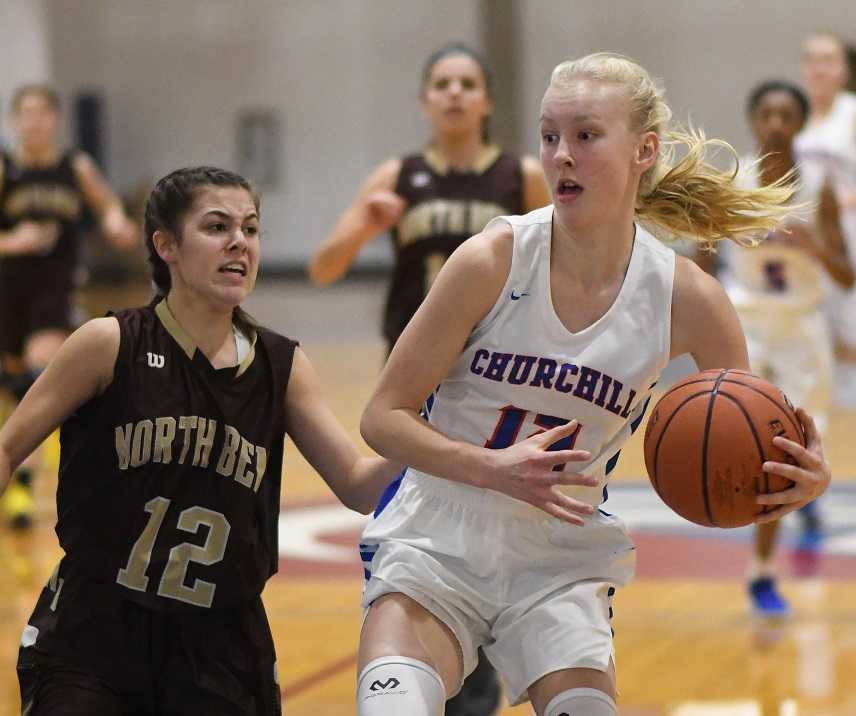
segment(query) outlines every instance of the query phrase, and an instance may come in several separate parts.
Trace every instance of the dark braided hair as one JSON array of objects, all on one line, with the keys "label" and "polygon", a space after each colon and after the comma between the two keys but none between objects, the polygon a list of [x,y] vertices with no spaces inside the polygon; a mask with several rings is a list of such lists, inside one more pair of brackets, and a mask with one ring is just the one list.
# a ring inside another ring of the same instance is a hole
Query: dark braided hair
[{"label": "dark braided hair", "polygon": [[[427,59],[423,65],[422,74],[421,91],[423,95],[428,86],[434,66],[441,60],[453,56],[464,56],[468,57],[477,63],[482,73],[488,98],[494,100],[494,82],[492,70],[486,59],[482,54],[462,42],[451,42],[434,51]],[[484,117],[482,125],[482,140],[485,144],[490,142],[489,117]]]},{"label": "dark braided hair", "polygon": [[[179,244],[182,239],[181,231],[183,219],[192,206],[200,190],[210,186],[243,188],[252,196],[257,212],[260,207],[260,198],[249,181],[237,173],[210,166],[180,168],[172,172],[158,181],[147,200],[144,215],[144,233],[153,282],[158,295],[166,296],[171,288],[171,278],[168,266],[158,254],[154,244],[153,236],[156,231],[169,232]],[[245,333],[258,324],[239,306],[234,309],[234,321]]]}]

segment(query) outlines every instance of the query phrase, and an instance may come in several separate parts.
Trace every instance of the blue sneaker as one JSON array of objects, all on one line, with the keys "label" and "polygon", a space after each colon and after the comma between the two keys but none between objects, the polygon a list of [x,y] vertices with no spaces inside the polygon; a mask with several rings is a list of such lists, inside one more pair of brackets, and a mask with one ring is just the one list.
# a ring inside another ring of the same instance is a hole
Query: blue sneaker
[{"label": "blue sneaker", "polygon": [[790,608],[787,602],[779,592],[774,579],[767,577],[761,577],[751,581],[748,586],[748,590],[753,610],[757,616],[768,619],[784,618],[790,615]]}]

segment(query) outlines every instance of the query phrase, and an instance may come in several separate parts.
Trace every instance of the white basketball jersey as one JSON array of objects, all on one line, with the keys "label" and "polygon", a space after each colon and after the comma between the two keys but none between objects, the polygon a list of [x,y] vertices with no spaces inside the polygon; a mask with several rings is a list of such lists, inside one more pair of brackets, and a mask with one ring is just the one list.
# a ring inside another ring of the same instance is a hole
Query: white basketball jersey
[{"label": "white basketball jersey", "polygon": [[796,137],[794,145],[798,160],[805,166],[806,170],[830,178],[836,187],[843,189],[856,189],[856,95],[849,92],[840,92],[836,97],[829,113],[821,120],[810,124]]},{"label": "white basketball jersey", "polygon": [[[585,329],[572,334],[561,322],[553,308],[550,284],[552,205],[525,215],[495,218],[511,225],[514,234],[512,262],[508,279],[495,305],[473,331],[463,352],[430,401],[429,422],[451,439],[500,449],[575,418],[581,423],[573,437],[553,447],[589,450],[594,458],[588,463],[571,463],[565,468],[601,478],[598,487],[565,487],[569,495],[596,506],[605,500],[608,475],[617,462],[620,449],[641,422],[659,374],[669,360],[672,292],[676,255],[637,224],[631,258],[620,292],[606,313]],[[408,479],[437,479],[410,469]],[[495,492],[484,492],[484,499],[512,499]],[[475,489],[455,483],[463,490]]]},{"label": "white basketball jersey", "polygon": [[[746,248],[727,241],[722,248],[722,255],[726,265],[723,282],[736,309],[741,312],[781,317],[786,311],[803,313],[816,310],[823,298],[825,290],[825,270],[820,262],[800,248],[778,244],[774,241],[766,241],[753,248]],[[814,226],[813,218],[824,179],[815,173],[803,171],[801,166],[799,176],[799,189],[793,199],[794,205],[808,205],[794,219],[805,222],[810,229]],[[757,188],[761,185],[755,156],[741,158],[738,182],[743,188]]]}]

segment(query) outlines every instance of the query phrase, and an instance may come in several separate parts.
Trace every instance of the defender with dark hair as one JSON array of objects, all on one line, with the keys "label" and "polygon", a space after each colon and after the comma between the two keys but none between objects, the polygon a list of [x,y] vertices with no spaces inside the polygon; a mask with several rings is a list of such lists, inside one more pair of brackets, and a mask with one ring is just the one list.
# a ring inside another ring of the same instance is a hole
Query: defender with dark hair
[{"label": "defender with dark hair", "polygon": [[260,593],[279,563],[277,532],[284,436],[286,432],[347,507],[367,512],[400,467],[380,458],[363,458],[321,399],[317,378],[306,356],[293,341],[255,324],[239,307],[254,287],[260,256],[259,201],[246,179],[225,170],[203,167],[177,170],[157,183],[146,206],[146,238],[158,293],[150,305],[88,322],[68,339],[0,432],[0,492],[23,457],[56,425],[62,425],[57,534],[65,555],[47,584],[23,633],[18,666],[25,714],[279,714],[280,704],[274,648]]}]

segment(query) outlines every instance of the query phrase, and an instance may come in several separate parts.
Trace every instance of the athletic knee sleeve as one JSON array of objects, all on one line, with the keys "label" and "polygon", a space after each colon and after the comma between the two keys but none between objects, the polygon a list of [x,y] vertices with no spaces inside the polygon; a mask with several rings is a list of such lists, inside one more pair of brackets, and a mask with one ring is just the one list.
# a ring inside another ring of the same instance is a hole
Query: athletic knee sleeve
[{"label": "athletic knee sleeve", "polygon": [[561,692],[551,700],[544,711],[544,716],[617,716],[618,712],[615,702],[610,696],[600,690],[588,688],[577,688]]},{"label": "athletic knee sleeve", "polygon": [[358,716],[443,716],[445,705],[445,688],[438,673],[429,665],[418,660],[405,657],[392,656],[375,659],[363,669],[358,678],[357,695]]}]

